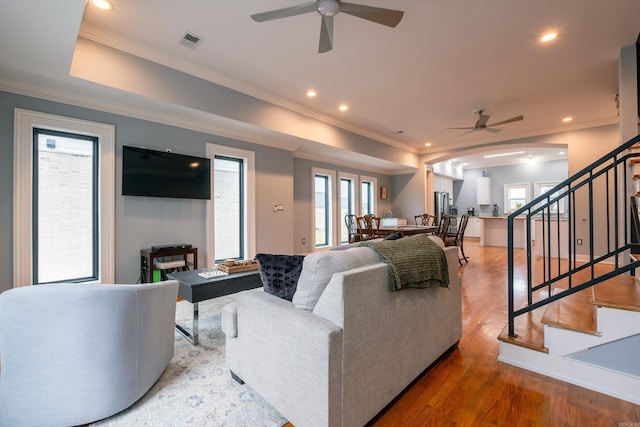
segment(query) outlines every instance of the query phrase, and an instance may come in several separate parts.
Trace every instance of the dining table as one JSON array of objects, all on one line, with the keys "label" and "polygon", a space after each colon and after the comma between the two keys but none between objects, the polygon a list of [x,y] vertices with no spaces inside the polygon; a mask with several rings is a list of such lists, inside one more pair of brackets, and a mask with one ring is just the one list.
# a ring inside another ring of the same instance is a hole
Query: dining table
[{"label": "dining table", "polygon": [[438,231],[438,226],[409,225],[395,225],[393,226],[382,226],[379,228],[380,236],[383,237],[399,232],[404,236],[418,234],[422,233],[431,234]]}]

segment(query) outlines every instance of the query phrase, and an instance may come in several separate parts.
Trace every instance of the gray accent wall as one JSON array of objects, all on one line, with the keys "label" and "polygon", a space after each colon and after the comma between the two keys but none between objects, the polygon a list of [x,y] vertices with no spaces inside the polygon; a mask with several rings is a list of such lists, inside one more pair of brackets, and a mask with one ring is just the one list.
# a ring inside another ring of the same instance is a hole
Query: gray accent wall
[{"label": "gray accent wall", "polygon": [[413,224],[415,216],[427,212],[425,181],[425,168],[421,167],[418,172],[409,174],[395,175],[391,177],[392,180],[391,193],[393,197],[393,206],[392,211],[395,217],[402,218],[406,218],[409,224]]},{"label": "gray accent wall", "polygon": [[[122,145],[131,145],[163,150],[170,147],[175,153],[205,156],[207,143],[211,143],[254,151],[256,155],[256,235],[258,252],[283,253],[293,253],[293,167],[294,161],[292,152],[152,122],[0,91],[0,146],[3,154],[0,158],[0,231],[0,292],[13,287],[13,127],[14,109],[18,108],[114,125],[116,130],[116,149],[115,254],[116,283],[135,283],[139,276],[140,249],[159,244],[187,242],[199,249],[199,264],[204,266],[206,257],[205,235],[206,201],[196,200],[121,196]],[[285,211],[273,213],[274,203],[284,204]]]},{"label": "gray accent wall", "polygon": [[391,183],[391,178],[385,175],[342,166],[338,166],[318,161],[299,158],[294,158],[294,206],[295,211],[294,238],[294,252],[300,254],[314,252],[312,234],[314,232],[312,220],[313,216],[312,169],[317,168],[336,171],[336,177],[339,172],[362,176],[375,177],[377,180],[378,187],[383,186],[390,188],[390,193],[388,200],[381,200],[379,190],[376,196],[377,211],[376,214],[382,216],[391,209],[391,201],[393,197],[393,189],[390,187]]}]

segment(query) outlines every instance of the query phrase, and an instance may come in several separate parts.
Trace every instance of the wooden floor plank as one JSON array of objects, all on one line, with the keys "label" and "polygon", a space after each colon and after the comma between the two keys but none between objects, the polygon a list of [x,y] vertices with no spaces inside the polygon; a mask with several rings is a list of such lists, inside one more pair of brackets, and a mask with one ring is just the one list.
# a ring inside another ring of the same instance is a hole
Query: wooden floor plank
[{"label": "wooden floor plank", "polygon": [[[396,400],[390,407],[368,424],[373,427],[406,427],[443,426],[469,427],[498,426],[553,426],[608,426],[615,427],[640,425],[640,406],[506,364],[498,362],[499,343],[497,336],[507,323],[507,281],[506,248],[480,247],[477,239],[465,239],[465,252],[470,258],[470,262],[461,267],[463,290],[463,336],[458,347]],[[523,277],[524,253],[516,251],[516,275]],[[524,283],[516,288],[517,307],[524,299]]]}]

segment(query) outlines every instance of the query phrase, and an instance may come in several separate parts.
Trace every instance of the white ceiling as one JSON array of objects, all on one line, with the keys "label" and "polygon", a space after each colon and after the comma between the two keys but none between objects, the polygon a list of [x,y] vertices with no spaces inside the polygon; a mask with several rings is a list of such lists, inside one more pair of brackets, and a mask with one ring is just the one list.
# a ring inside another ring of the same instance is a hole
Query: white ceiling
[{"label": "white ceiling", "polygon": [[[78,35],[197,76],[409,151],[426,154],[428,159],[459,158],[466,150],[484,146],[484,151],[494,150],[499,142],[617,122],[616,98],[620,47],[635,43],[640,28],[640,2],[636,0],[542,0],[525,2],[509,0],[420,0],[352,0],[361,4],[404,10],[404,16],[397,28],[390,28],[344,14],[335,16],[333,51],[317,54],[321,17],[316,12],[258,24],[250,18],[251,14],[298,4],[305,0],[230,1],[194,0],[112,0],[115,7],[110,13],[99,10],[81,0],[28,0],[20,2],[3,2],[0,23],[0,75],[19,80],[32,80],[68,91],[68,67]],[[474,132],[464,135],[447,127],[473,126],[476,119],[472,110],[484,107],[492,122],[523,114],[525,120],[503,125],[500,133]],[[187,30],[204,39],[194,50],[178,42]],[[548,29],[559,32],[557,40],[544,46],[537,39]],[[305,97],[309,87],[319,92],[315,100]],[[337,108],[342,102],[349,104],[349,111],[342,113]],[[565,115],[574,117],[569,125],[560,121]]]}]

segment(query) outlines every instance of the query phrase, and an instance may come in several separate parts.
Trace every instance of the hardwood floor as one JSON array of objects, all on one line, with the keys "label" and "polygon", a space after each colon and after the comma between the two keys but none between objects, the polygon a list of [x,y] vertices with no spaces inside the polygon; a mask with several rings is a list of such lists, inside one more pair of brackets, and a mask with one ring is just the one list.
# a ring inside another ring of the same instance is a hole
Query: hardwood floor
[{"label": "hardwood floor", "polygon": [[458,347],[420,379],[369,425],[377,427],[398,426],[406,427],[415,426],[592,426],[640,427],[640,406],[518,368],[497,361],[499,346],[497,338],[507,321],[507,271],[506,252],[504,248],[480,247],[477,241],[465,241],[465,252],[469,257],[469,263],[460,268],[463,290],[463,336]]}]

